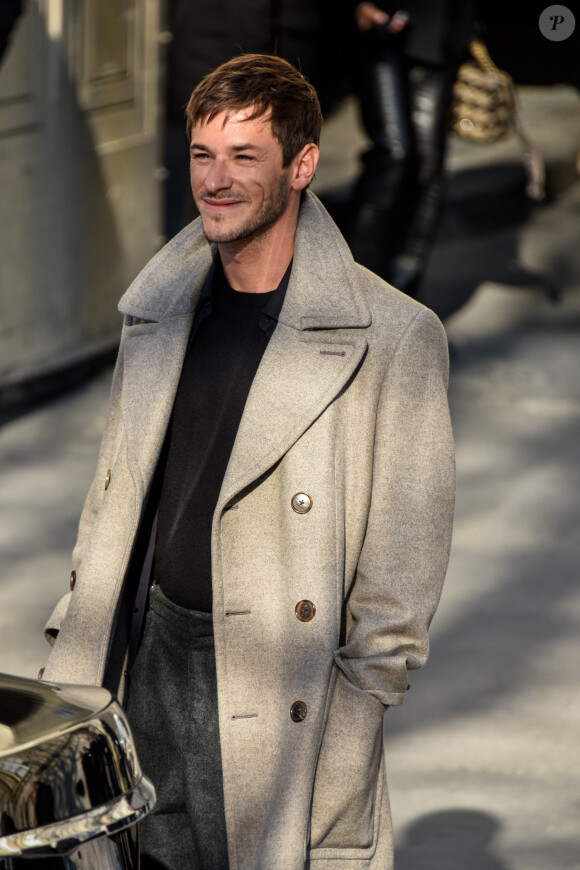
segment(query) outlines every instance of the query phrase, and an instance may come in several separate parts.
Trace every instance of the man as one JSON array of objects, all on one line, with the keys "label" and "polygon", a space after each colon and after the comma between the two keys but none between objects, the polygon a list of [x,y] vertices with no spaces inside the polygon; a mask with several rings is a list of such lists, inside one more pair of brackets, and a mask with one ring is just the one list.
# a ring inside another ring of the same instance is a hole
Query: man
[{"label": "man", "polygon": [[[119,303],[125,321],[107,428],[74,551],[73,594],[58,606],[46,629],[54,644],[45,679],[106,685],[122,693],[130,670],[128,710],[142,764],[159,791],[156,812],[142,824],[144,867],[270,870],[391,868],[392,838],[382,750],[382,726],[385,707],[404,701],[408,668],[421,667],[427,656],[427,629],[438,601],[448,559],[454,496],[453,449],[446,398],[447,344],[437,317],[354,262],[339,231],[308,187],[316,169],[321,116],[315,91],[289,63],[274,57],[251,55],[233,59],[206,77],[194,91],[187,109],[193,191],[201,216],[154,257]],[[136,655],[143,591],[151,581],[146,617]],[[128,630],[127,613],[138,610]]]}]

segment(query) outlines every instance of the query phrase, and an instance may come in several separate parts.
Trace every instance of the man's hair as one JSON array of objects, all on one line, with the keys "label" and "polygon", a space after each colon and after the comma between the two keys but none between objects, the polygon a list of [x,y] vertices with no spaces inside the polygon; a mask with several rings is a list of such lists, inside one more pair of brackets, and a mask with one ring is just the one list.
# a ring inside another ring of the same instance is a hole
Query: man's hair
[{"label": "man's hair", "polygon": [[227,61],[204,77],[194,90],[186,107],[187,133],[190,142],[194,125],[200,121],[209,122],[222,112],[226,112],[228,117],[241,110],[253,107],[252,114],[248,116],[248,121],[270,113],[272,134],[281,144],[284,169],[305,145],[312,143],[318,145],[322,123],[322,114],[317,94],[314,88],[300,72],[284,59],[274,56],[258,54],[244,54]]}]

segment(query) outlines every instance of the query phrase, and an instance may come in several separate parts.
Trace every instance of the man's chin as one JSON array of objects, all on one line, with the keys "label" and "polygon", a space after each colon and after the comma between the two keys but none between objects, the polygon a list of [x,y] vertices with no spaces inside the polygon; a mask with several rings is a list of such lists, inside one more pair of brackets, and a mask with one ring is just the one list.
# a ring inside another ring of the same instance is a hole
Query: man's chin
[{"label": "man's chin", "polygon": [[256,228],[249,226],[240,226],[236,227],[228,226],[225,221],[209,219],[202,215],[202,223],[204,234],[208,242],[218,244],[230,244],[243,241],[256,235]]},{"label": "man's chin", "polygon": [[214,226],[207,227],[205,223],[203,223],[203,231],[207,241],[215,244],[236,242],[239,238],[239,236],[236,232],[230,231],[228,232],[225,228],[221,229]]},{"label": "man's chin", "polygon": [[202,214],[202,225],[204,234],[208,242],[215,243],[225,242],[231,234],[231,229],[228,231],[222,220],[208,217]]}]

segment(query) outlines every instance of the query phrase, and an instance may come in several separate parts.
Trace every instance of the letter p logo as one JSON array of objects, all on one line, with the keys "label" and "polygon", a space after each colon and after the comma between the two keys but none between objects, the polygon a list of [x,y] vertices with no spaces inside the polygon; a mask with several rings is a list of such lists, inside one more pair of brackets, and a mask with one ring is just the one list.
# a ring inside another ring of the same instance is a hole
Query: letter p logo
[{"label": "letter p logo", "polygon": [[552,5],[543,10],[539,18],[539,28],[543,36],[552,41],[562,41],[568,38],[573,32],[575,28],[575,17],[570,9],[562,5]]}]

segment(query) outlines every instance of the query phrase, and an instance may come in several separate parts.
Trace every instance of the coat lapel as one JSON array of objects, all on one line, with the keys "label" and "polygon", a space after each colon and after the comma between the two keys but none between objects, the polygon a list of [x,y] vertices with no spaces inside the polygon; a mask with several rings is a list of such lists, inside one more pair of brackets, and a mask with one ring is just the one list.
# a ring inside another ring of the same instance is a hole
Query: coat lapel
[{"label": "coat lapel", "polygon": [[137,474],[146,490],[161,448],[172,409],[192,322],[192,314],[183,314],[155,324],[128,328],[124,346],[124,385],[122,397],[122,412],[127,438],[127,458],[134,478]]},{"label": "coat lapel", "polygon": [[212,263],[212,250],[203,237],[201,223],[198,219],[187,227],[158,253],[138,277],[119,303],[119,310],[127,316],[123,346],[124,366],[122,409],[127,438],[127,457],[133,476],[147,489],[157,461],[171,413],[196,306]]},{"label": "coat lapel", "polygon": [[363,358],[367,345],[365,337],[340,335],[334,336],[302,334],[280,323],[270,342],[249,394],[221,490],[218,506],[224,506],[238,493],[273,466],[291,447],[332,401],[345,385]]},{"label": "coat lapel", "polygon": [[359,288],[356,267],[344,240],[320,203],[312,194],[308,194],[301,208],[292,273],[278,325],[269,343],[249,394],[221,490],[217,509],[222,508],[242,490],[275,464],[334,399],[348,381],[364,357],[367,345],[365,332],[371,321],[370,314]]}]

